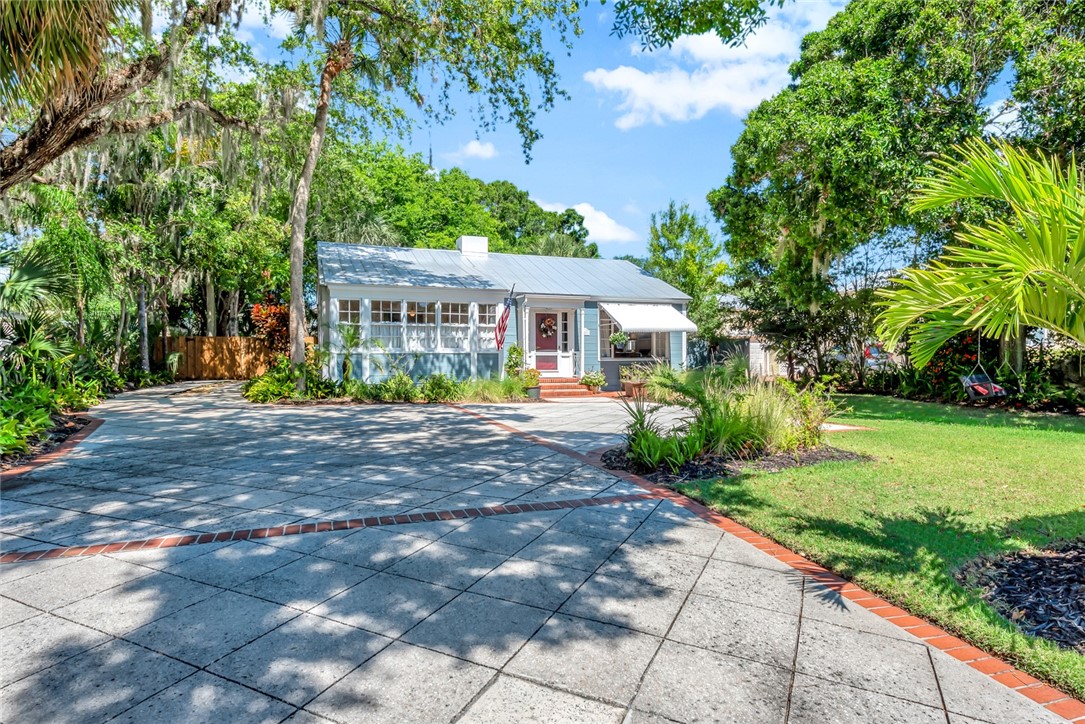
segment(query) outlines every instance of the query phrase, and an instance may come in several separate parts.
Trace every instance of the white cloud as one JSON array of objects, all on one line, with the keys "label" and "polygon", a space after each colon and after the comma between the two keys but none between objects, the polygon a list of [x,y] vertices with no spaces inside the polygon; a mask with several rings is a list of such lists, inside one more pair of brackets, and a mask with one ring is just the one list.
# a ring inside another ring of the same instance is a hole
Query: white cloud
[{"label": "white cloud", "polygon": [[621,99],[617,107],[621,113],[614,124],[624,130],[650,123],[696,120],[714,110],[721,109],[740,117],[789,83],[788,67],[798,56],[802,37],[807,33],[824,27],[830,17],[843,8],[843,0],[814,0],[809,2],[796,2],[770,12],[770,20],[748,39],[745,45],[737,47],[726,46],[715,34],[679,37],[669,49],[651,53],[631,52],[636,65],[622,65],[611,69],[599,68],[585,73],[584,80],[600,91],[616,95]]},{"label": "white cloud", "polygon": [[283,12],[271,13],[267,0],[256,0],[245,3],[237,33],[238,38],[244,42],[258,41],[267,38],[282,40],[289,36],[293,31],[294,17],[289,13]]},{"label": "white cloud", "polygon": [[540,207],[547,211],[562,212],[571,207],[584,217],[584,225],[589,233],[588,241],[597,243],[618,242],[634,242],[640,240],[638,234],[631,229],[621,224],[603,211],[595,208],[592,204],[585,202],[579,203],[572,206],[560,203],[551,203],[535,200]]},{"label": "white cloud", "polygon": [[1019,108],[1011,99],[1007,98],[993,102],[986,107],[987,117],[985,128],[990,134],[1000,137],[1010,135],[1015,129],[1019,121]]},{"label": "white cloud", "polygon": [[455,163],[461,162],[467,159],[475,158],[483,160],[488,160],[496,157],[499,153],[493,143],[489,142],[482,142],[472,139],[454,152],[444,154],[444,158]]}]

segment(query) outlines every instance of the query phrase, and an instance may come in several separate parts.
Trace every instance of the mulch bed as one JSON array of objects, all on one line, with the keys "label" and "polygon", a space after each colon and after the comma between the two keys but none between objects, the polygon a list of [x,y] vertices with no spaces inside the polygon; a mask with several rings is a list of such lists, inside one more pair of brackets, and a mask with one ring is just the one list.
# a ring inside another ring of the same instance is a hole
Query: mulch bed
[{"label": "mulch bed", "polygon": [[7,470],[27,464],[39,456],[46,454],[54,450],[66,440],[91,422],[91,418],[86,417],[76,414],[58,414],[52,416],[54,427],[45,433],[37,440],[29,445],[30,449],[28,453],[13,453],[0,456],[0,470]]},{"label": "mulch bed", "polygon": [[981,558],[970,562],[960,569],[956,578],[963,585],[979,589],[983,597],[1002,615],[1014,623],[1025,633],[1044,638],[1085,655],[1085,537],[1036,552],[1021,551],[995,558]]},{"label": "mulch bed", "polygon": [[704,456],[683,465],[676,474],[668,466],[652,471],[646,471],[635,467],[626,456],[626,448],[622,446],[604,452],[601,457],[602,464],[608,469],[634,472],[654,483],[672,485],[688,481],[735,476],[748,471],[773,472],[831,461],[871,461],[871,457],[828,446],[800,450],[793,453],[782,453],[754,458],[739,458],[719,456]]}]

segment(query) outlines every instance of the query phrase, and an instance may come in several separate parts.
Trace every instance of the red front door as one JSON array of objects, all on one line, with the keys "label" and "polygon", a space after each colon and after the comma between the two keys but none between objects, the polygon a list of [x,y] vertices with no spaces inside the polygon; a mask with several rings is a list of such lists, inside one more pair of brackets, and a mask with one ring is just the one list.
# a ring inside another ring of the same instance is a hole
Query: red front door
[{"label": "red front door", "polygon": [[535,313],[535,332],[536,368],[542,371],[556,371],[558,367],[558,354],[559,320],[557,315],[553,313]]}]

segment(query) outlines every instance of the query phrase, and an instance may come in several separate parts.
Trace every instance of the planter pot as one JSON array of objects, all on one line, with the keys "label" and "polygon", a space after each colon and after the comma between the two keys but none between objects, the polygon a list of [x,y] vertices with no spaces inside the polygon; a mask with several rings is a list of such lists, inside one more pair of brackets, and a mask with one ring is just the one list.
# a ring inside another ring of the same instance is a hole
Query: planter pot
[{"label": "planter pot", "polygon": [[623,392],[627,397],[638,397],[644,395],[644,389],[646,385],[646,381],[639,380],[629,381],[627,380],[622,382]]},{"label": "planter pot", "polygon": [[593,386],[589,385],[588,387],[592,394],[597,394],[601,391],[601,386]]},{"label": "planter pot", "polygon": [[530,388],[526,388],[527,397],[530,399],[540,399],[540,387],[532,387]]}]

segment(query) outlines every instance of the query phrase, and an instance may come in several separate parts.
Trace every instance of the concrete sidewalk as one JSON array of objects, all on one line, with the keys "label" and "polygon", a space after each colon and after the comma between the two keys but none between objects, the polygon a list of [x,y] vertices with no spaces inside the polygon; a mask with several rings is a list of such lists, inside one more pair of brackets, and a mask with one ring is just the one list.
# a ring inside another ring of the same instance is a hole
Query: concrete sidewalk
[{"label": "concrete sidewalk", "polygon": [[[629,502],[17,563],[0,566],[0,719],[19,722],[114,721],[374,722],[519,721],[580,722],[1060,722],[1064,720],[669,501],[654,498]],[[203,395],[171,394],[177,387],[119,396],[96,411],[107,423],[71,453],[2,492],[3,550],[130,540],[173,532],[217,532],[316,520],[570,500],[645,492],[581,461],[503,431],[454,409],[436,406],[256,407],[226,389]],[[506,423],[588,450],[614,433],[610,402],[575,405],[502,406]]]}]

